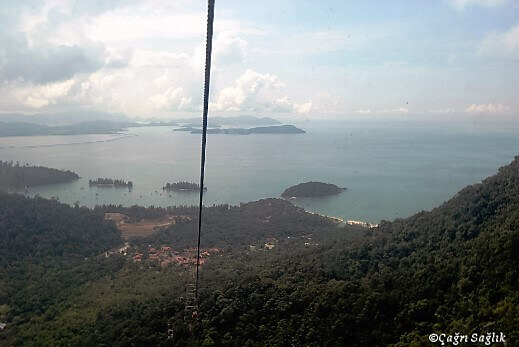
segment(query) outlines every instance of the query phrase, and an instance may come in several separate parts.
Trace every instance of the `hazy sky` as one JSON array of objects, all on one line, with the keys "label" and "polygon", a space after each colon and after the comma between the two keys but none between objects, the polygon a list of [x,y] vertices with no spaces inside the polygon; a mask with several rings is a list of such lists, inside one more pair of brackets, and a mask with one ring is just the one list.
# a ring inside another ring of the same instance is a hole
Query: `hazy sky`
[{"label": "hazy sky", "polygon": [[[470,115],[513,118],[519,109],[519,0],[340,0],[336,1],[268,0],[258,1],[216,0],[213,78],[211,92],[211,108],[214,114],[248,114],[277,115],[281,117],[338,118],[360,115],[389,115],[405,114],[431,118],[446,115]],[[202,97],[206,2],[194,0],[87,0],[20,1],[0,0],[0,112],[40,113],[82,111],[121,112],[131,116],[154,117],[175,117],[199,113]]]}]

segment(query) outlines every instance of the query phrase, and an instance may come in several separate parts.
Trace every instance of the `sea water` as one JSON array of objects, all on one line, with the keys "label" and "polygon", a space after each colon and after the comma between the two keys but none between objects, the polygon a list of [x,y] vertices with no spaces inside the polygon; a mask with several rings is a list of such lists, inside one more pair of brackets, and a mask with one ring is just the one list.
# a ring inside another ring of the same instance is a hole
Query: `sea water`
[{"label": "sea water", "polygon": [[[461,125],[408,122],[321,122],[296,124],[309,133],[293,135],[209,135],[207,146],[206,185],[208,189],[204,196],[205,205],[229,203],[234,204],[272,197],[279,197],[286,188],[302,182],[321,181],[347,188],[342,194],[325,198],[289,199],[294,203],[310,211],[347,220],[358,220],[376,223],[383,219],[390,220],[433,208],[451,197],[464,186],[475,183],[496,172],[499,167],[508,164],[519,152],[519,137],[516,131],[493,131]],[[186,181],[199,182],[200,166],[200,135],[172,131],[173,127],[152,127],[130,128],[124,134],[108,135],[13,137],[0,138],[0,159],[75,171],[82,178],[72,183],[33,187],[18,191],[31,196],[55,197],[63,202],[91,207],[100,204],[142,205],[147,206],[194,205],[198,203],[198,194],[194,192],[168,192],[161,189],[168,182]],[[133,181],[133,189],[106,187],[89,187],[88,180],[100,177],[114,178]]]}]

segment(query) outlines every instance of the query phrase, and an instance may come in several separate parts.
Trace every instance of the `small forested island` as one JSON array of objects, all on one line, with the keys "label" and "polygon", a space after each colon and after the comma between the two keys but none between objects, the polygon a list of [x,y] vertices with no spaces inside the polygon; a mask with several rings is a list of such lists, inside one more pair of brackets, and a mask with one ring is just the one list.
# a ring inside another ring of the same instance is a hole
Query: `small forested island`
[{"label": "small forested island", "polygon": [[89,185],[92,186],[96,185],[97,186],[108,186],[121,187],[125,187],[132,188],[133,186],[133,182],[131,181],[126,182],[126,181],[118,179],[106,178],[98,178],[95,180],[90,179],[89,181]]},{"label": "small forested island", "polygon": [[[162,190],[169,191],[199,191],[200,189],[200,185],[196,183],[193,183],[185,181],[179,181],[181,182],[171,183],[167,183],[164,187],[163,185]],[[207,191],[207,187],[205,185],[203,191]]]},{"label": "small forested island", "polygon": [[67,170],[61,170],[39,166],[30,166],[26,164],[23,165],[19,163],[7,162],[0,161],[0,189],[15,188],[22,188],[32,186],[45,185],[50,184],[65,183],[79,179],[79,176],[74,172]]},{"label": "small forested island", "polygon": [[335,195],[340,193],[347,188],[341,188],[333,184],[324,183],[320,182],[306,182],[291,187],[285,190],[281,195],[283,197],[321,197]]},{"label": "small forested island", "polygon": [[[260,134],[301,134],[306,133],[305,131],[296,127],[292,125],[280,125],[278,126],[271,126],[248,128],[211,128],[207,130],[208,135],[209,134],[241,135]],[[194,128],[190,126],[186,126],[178,129],[174,129],[174,131],[187,131],[193,134],[201,134],[202,130],[198,128]]]}]

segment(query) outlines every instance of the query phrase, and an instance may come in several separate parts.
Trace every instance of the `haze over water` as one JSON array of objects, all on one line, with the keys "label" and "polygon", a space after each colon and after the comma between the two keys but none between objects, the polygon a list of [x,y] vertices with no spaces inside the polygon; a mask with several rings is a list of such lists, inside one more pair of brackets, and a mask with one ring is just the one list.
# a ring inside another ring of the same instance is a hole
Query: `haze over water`
[{"label": "haze over water", "polygon": [[[206,205],[227,203],[232,204],[279,196],[287,187],[306,181],[322,181],[348,188],[343,194],[325,198],[291,200],[309,211],[350,220],[377,222],[383,219],[390,220],[433,208],[451,197],[464,186],[478,182],[497,171],[498,167],[508,164],[519,152],[519,137],[516,132],[500,132],[443,123],[346,121],[345,122],[320,122],[297,124],[309,133],[300,135],[252,135],[242,136],[212,135],[208,136],[206,179],[208,190],[203,198]],[[148,205],[162,206],[198,204],[197,193],[173,192],[162,192],[161,187],[168,182],[186,181],[199,182],[200,136],[183,132],[173,132],[171,127],[129,128],[126,134],[132,136],[110,135],[91,135],[0,138],[0,159],[71,170],[82,176],[79,181],[66,184],[28,188],[28,194],[46,197],[58,197],[60,201],[92,207],[97,204]],[[115,178],[134,181],[134,189],[89,187],[88,180],[99,177]]]}]

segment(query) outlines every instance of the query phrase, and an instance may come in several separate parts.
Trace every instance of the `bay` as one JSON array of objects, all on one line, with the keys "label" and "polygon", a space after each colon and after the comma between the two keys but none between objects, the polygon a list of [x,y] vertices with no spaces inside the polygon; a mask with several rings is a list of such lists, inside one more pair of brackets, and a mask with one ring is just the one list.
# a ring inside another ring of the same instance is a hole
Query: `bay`
[{"label": "bay", "polygon": [[[302,121],[296,125],[309,132],[301,135],[264,135],[256,134],[244,136],[208,135],[206,178],[208,190],[204,196],[205,205],[228,203],[232,204],[279,196],[288,187],[305,181],[319,181],[333,183],[348,190],[336,196],[314,199],[295,199],[291,201],[309,211],[350,220],[376,222],[407,216],[422,210],[428,210],[447,200],[466,185],[475,183],[496,172],[498,167],[508,164],[519,152],[519,137],[517,131],[487,130],[483,127],[446,123],[345,121],[327,122]],[[195,205],[199,201],[196,193],[162,191],[161,187],[168,182],[186,181],[199,182],[200,135],[172,131],[173,127],[142,127],[129,129],[124,134],[106,135],[50,136],[0,138],[0,159],[71,170],[79,174],[82,178],[75,182],[50,186],[30,187],[25,193],[31,196],[56,197],[63,202],[91,207],[100,204],[142,205],[146,206]],[[115,178],[133,181],[135,187],[131,191],[125,188],[88,187],[88,180],[99,177]]]}]

